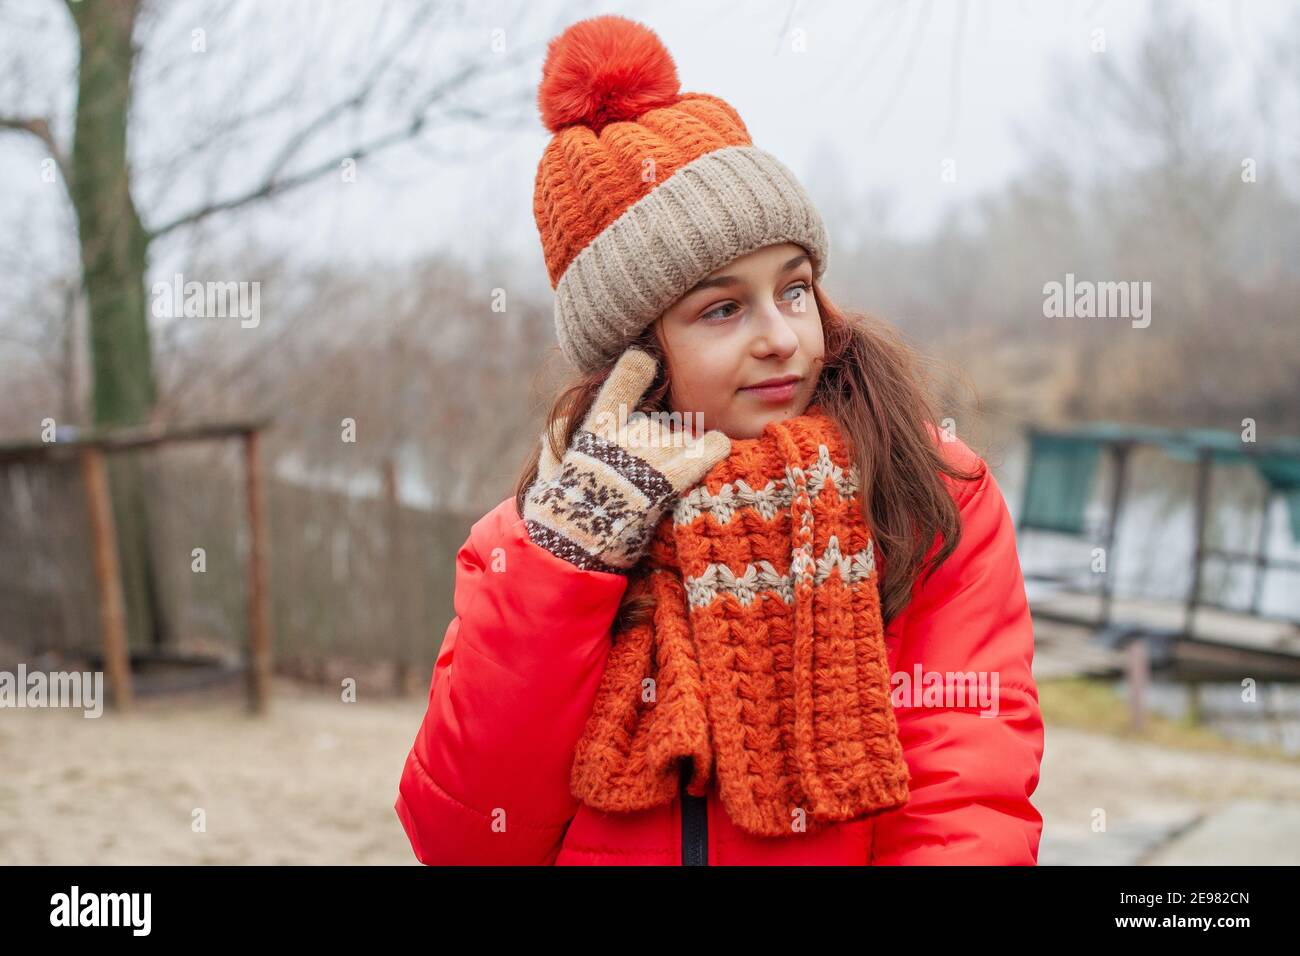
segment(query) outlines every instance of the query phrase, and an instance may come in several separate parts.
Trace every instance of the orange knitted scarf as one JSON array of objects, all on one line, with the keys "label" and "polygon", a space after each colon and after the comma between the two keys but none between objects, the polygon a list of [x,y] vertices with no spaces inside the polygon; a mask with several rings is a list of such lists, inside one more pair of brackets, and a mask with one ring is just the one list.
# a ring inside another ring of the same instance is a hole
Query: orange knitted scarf
[{"label": "orange knitted scarf", "polygon": [[755,835],[782,836],[819,830],[823,825],[901,806],[907,799],[909,779],[892,707],[872,538],[861,510],[857,473],[837,424],[815,403],[803,415],[768,424],[758,439],[733,440],[731,453],[680,499],[661,524],[629,587],[629,594],[651,594],[655,604],[651,620],[616,633],[591,715],[575,753],[570,787],[575,798],[602,811],[635,811],[669,803],[678,795],[680,760],[693,758],[689,792],[704,797],[715,769],[722,805],[737,827]]}]

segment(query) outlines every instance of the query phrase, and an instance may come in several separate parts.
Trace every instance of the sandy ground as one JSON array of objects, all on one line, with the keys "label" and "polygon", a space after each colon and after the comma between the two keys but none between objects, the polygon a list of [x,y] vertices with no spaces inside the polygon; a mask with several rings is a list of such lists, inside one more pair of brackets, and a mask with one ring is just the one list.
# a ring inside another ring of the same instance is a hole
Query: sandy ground
[{"label": "sandy ground", "polygon": [[[424,698],[346,703],[325,692],[280,681],[270,718],[246,717],[238,698],[226,695],[147,701],[132,715],[84,719],[79,711],[0,709],[0,864],[412,864],[416,863],[392,806],[402,765],[423,713]],[[1040,863],[1140,863],[1220,808],[1245,797],[1300,808],[1300,764],[1205,754],[1137,744],[1075,730],[1049,727],[1042,779],[1033,801],[1046,819]],[[192,829],[193,811],[205,811],[206,833]],[[1105,831],[1094,829],[1098,809],[1105,813]]]},{"label": "sandy ground", "polygon": [[[0,864],[417,864],[393,807],[403,763],[423,715],[424,700],[345,703],[335,696],[277,681],[272,715],[261,720],[245,715],[237,697],[145,701],[134,714],[85,719],[78,710],[0,710]],[[206,812],[206,832],[193,832],[194,809]]]}]

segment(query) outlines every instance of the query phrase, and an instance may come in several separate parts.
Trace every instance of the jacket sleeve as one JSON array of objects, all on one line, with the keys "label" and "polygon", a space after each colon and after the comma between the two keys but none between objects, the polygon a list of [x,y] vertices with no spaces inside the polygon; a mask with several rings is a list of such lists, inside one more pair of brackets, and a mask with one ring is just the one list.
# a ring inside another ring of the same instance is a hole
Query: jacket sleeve
[{"label": "jacket sleeve", "polygon": [[[966,470],[983,469],[980,479],[963,484],[956,493],[964,529],[957,549],[931,578],[916,585],[912,602],[887,630],[900,737],[912,779],[908,804],[877,817],[871,854],[874,865],[1036,865],[1043,818],[1029,801],[1038,783],[1045,734],[1032,671],[1033,631],[1012,523],[1002,494],[987,466],[963,444],[953,455]],[[987,680],[988,699],[964,700],[947,694],[942,701],[917,699],[917,677],[935,673]]]},{"label": "jacket sleeve", "polygon": [[477,522],[457,556],[453,617],[434,665],[427,709],[401,774],[395,809],[418,860],[429,865],[540,865],[553,863],[578,802],[570,794],[569,779],[575,748],[592,708],[609,647],[609,630],[628,582],[624,575],[580,570],[533,543],[511,497]]}]

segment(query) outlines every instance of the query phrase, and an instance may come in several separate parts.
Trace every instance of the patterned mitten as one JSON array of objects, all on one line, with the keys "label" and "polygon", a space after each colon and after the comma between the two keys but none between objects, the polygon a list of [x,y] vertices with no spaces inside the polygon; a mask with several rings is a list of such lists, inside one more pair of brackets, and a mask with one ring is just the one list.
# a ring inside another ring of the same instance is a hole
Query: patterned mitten
[{"label": "patterned mitten", "polygon": [[657,372],[657,360],[641,349],[629,348],[619,359],[560,461],[555,459],[546,436],[542,436],[538,478],[526,493],[523,517],[531,540],[581,569],[624,573],[639,562],[660,520],[682,492],[698,483],[713,466],[730,454],[731,442],[725,433],[713,429],[698,437],[635,410]]}]

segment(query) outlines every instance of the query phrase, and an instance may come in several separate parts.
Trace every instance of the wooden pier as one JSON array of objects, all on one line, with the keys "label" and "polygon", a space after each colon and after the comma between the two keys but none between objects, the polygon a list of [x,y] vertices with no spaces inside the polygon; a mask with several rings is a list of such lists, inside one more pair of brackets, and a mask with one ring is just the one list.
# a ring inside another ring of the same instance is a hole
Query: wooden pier
[{"label": "wooden pier", "polygon": [[[1126,676],[1130,688],[1132,721],[1139,728],[1145,720],[1143,696],[1150,674],[1188,683],[1193,700],[1200,682],[1300,682],[1300,621],[1267,615],[1260,610],[1264,576],[1273,572],[1300,576],[1300,563],[1270,554],[1267,518],[1271,504],[1279,497],[1288,505],[1292,540],[1300,540],[1300,439],[1289,437],[1265,443],[1250,442],[1236,432],[1098,423],[1070,429],[1027,428],[1030,455],[1016,533],[1043,532],[1088,539],[1082,516],[1093,489],[1097,462],[1106,453],[1112,462],[1107,511],[1098,544],[1111,559],[1105,572],[1097,574],[1095,588],[1079,570],[1023,569],[1035,627],[1035,673],[1040,677],[1079,676]],[[1196,469],[1194,500],[1194,542],[1188,592],[1181,600],[1115,594],[1114,547],[1126,497],[1131,450],[1140,445],[1161,447],[1172,457],[1193,463]],[[1248,462],[1255,466],[1265,485],[1256,549],[1249,554],[1211,547],[1207,541],[1214,464]],[[1203,569],[1208,560],[1252,565],[1256,577],[1247,607],[1228,607],[1202,598]]]}]

